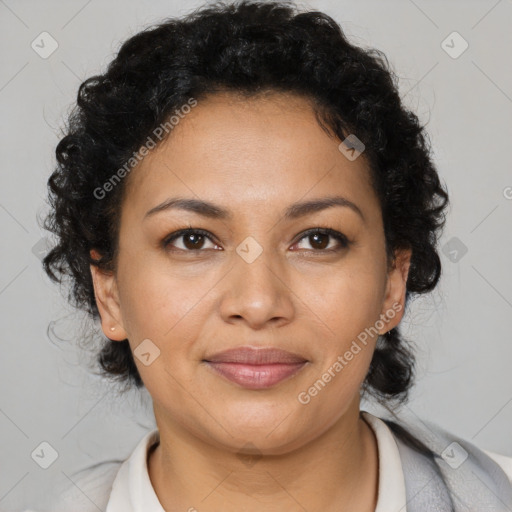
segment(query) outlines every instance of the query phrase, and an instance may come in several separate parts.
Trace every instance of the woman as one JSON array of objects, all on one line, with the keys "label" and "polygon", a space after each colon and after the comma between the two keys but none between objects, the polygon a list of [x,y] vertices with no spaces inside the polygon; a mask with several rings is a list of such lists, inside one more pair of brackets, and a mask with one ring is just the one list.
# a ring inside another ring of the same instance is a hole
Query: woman
[{"label": "woman", "polygon": [[512,510],[512,459],[489,454],[430,423],[428,428],[385,420],[359,409],[361,397],[371,395],[393,413],[393,407],[405,403],[414,377],[414,356],[398,328],[411,295],[430,292],[440,279],[441,265],[436,248],[449,198],[430,157],[426,134],[415,115],[401,104],[395,79],[382,53],[351,45],[333,19],[319,12],[300,12],[291,5],[274,1],[209,5],[184,18],[167,20],[128,39],[105,73],[82,83],[67,133],[56,148],[58,166],[49,180],[51,211],[45,226],[58,236],[58,244],[43,261],[50,277],[72,276],[74,302],[100,321],[106,340],[98,359],[104,374],[149,391],[158,428],[143,438],[127,461],[100,465],[77,476],[54,510],[165,511],[406,511]]}]

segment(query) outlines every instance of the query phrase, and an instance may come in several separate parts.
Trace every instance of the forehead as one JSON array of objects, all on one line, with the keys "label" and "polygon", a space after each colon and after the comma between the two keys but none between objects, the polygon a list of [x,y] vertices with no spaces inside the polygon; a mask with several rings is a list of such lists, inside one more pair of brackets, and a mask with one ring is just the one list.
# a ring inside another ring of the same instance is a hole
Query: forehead
[{"label": "forehead", "polygon": [[354,201],[376,201],[370,183],[368,167],[364,156],[350,162],[338,149],[339,140],[326,132],[319,124],[309,100],[298,96],[281,93],[249,98],[227,93],[220,93],[202,100],[186,114],[182,115],[168,137],[133,169],[129,177],[129,187],[125,201],[130,203],[130,210],[146,210],[173,195],[205,199],[230,207],[259,208],[268,206],[272,203],[291,203],[307,196],[316,197],[339,193]]}]

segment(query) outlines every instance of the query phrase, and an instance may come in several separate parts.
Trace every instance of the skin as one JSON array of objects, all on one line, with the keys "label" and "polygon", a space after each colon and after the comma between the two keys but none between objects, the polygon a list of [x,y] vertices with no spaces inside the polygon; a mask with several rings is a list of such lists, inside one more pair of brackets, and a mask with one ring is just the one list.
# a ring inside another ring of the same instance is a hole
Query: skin
[{"label": "skin", "polygon": [[[149,366],[134,358],[142,378],[151,396],[161,441],[149,458],[147,471],[164,510],[233,511],[340,511],[375,511],[378,487],[378,450],[373,432],[359,414],[360,389],[369,367],[378,336],[369,337],[366,345],[306,406],[297,399],[300,391],[307,391],[350,346],[357,336],[398,303],[403,307],[379,332],[384,333],[398,324],[402,317],[411,252],[397,252],[393,269],[387,270],[383,223],[378,199],[369,182],[368,165],[363,155],[351,162],[337,149],[340,142],[321,128],[307,99],[277,93],[249,99],[221,93],[202,100],[182,119],[169,136],[131,172],[122,211],[116,272],[109,274],[90,266],[104,334],[114,342],[128,339],[132,350],[148,337],[161,353]],[[309,361],[298,374],[266,390],[248,390],[217,375],[203,361],[208,355],[242,345],[278,347],[301,355]],[[146,212],[172,196],[206,200],[230,211],[233,219],[212,219],[184,210],[172,209],[144,218]],[[293,202],[341,195],[359,206],[365,220],[349,207],[334,206],[289,221],[282,212]],[[190,226],[210,232],[212,241],[205,237],[197,250],[183,235],[166,248],[161,243],[173,232]],[[302,234],[306,229],[329,227],[345,235],[352,243],[345,248],[333,237],[321,234],[318,241]],[[264,251],[250,264],[235,250],[250,235]],[[239,453],[252,454],[246,443],[256,446],[258,457],[251,466],[242,460]]]}]

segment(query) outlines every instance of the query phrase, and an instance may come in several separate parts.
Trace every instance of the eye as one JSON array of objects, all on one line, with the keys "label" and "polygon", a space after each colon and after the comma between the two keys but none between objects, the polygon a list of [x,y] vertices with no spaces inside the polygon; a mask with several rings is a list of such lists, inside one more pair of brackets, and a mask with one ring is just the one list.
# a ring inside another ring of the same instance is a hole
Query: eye
[{"label": "eye", "polygon": [[[189,228],[177,231],[166,237],[162,243],[163,247],[167,249],[172,250],[187,252],[199,252],[203,249],[208,249],[205,245],[208,241],[213,245],[209,249],[219,250],[219,246],[214,240],[212,235],[207,231],[200,229]],[[307,240],[310,244],[313,252],[335,252],[348,247],[351,243],[346,236],[339,232],[330,228],[312,228],[303,233],[299,241],[294,244],[295,247],[303,240]],[[338,245],[330,246],[329,242],[329,238],[336,240]],[[181,240],[181,244],[175,242]]]},{"label": "eye", "polygon": [[[303,233],[299,241],[294,245],[296,245],[306,238],[312,247],[312,250],[316,252],[335,252],[348,247],[350,243],[346,236],[339,232],[329,228],[313,228]],[[329,238],[335,239],[338,243],[338,248],[335,243],[333,247],[329,247]]]},{"label": "eye", "polygon": [[[207,240],[213,244],[213,248],[215,249],[219,246],[212,240],[210,233],[201,229],[183,229],[173,233],[162,242],[165,249],[172,245],[176,250],[190,252],[196,252],[204,248],[205,242]],[[174,241],[182,239],[181,247],[176,246],[180,244],[173,244]]]}]

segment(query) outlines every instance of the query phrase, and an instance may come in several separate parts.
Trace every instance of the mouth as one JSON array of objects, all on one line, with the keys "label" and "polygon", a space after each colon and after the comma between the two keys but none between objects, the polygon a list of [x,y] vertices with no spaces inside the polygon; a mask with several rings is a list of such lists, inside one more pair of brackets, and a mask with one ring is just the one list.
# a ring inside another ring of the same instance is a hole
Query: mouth
[{"label": "mouth", "polygon": [[275,348],[262,348],[240,347],[215,354],[203,360],[216,374],[247,389],[257,390],[270,388],[298,373],[308,362],[308,360],[296,354]]}]

